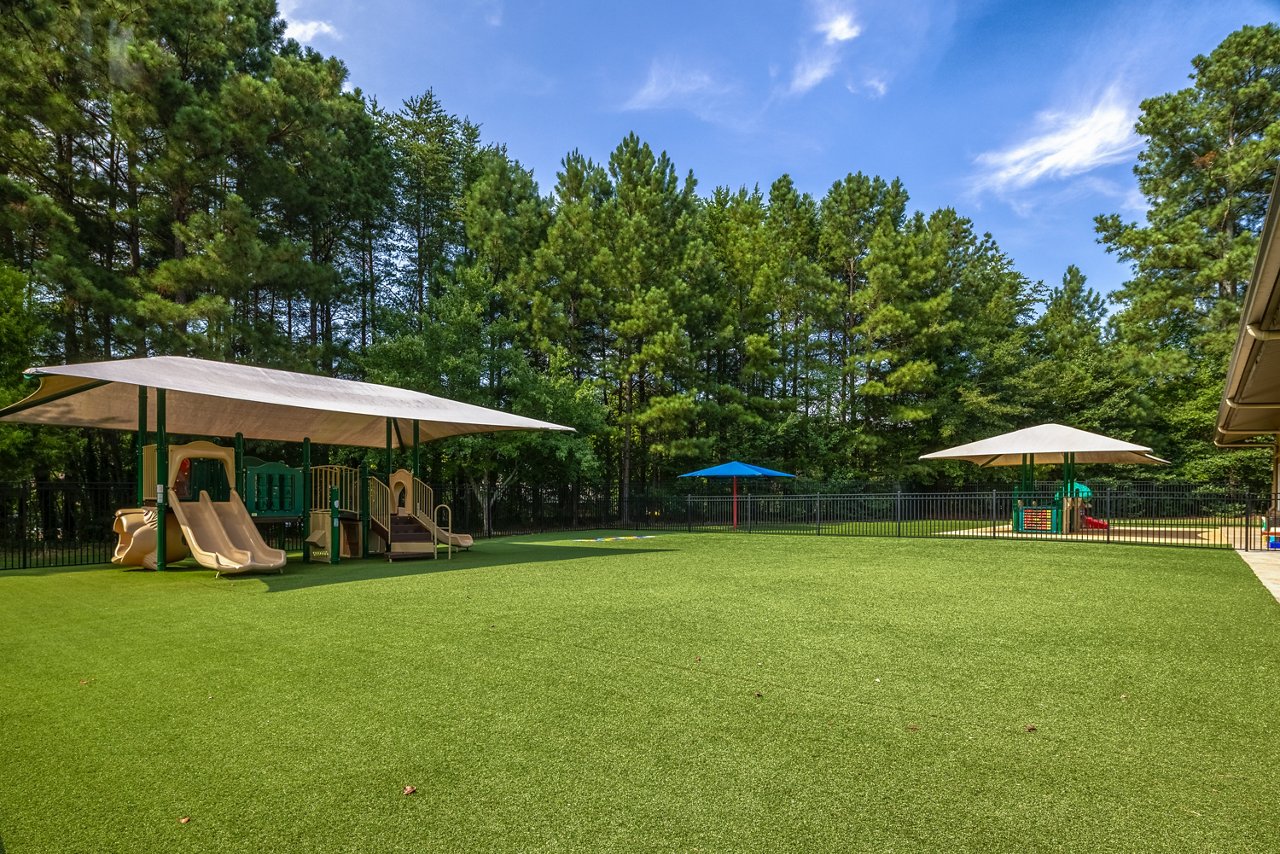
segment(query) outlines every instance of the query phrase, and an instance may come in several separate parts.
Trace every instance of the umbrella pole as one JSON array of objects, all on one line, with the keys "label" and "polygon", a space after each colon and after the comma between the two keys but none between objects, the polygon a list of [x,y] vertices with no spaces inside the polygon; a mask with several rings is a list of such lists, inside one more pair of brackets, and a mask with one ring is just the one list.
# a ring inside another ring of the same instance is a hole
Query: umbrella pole
[{"label": "umbrella pole", "polygon": [[738,527],[738,509],[737,486],[737,478],[735,475],[732,480],[733,488],[732,487],[733,497],[733,510],[732,514],[733,522],[733,527],[736,531]]}]

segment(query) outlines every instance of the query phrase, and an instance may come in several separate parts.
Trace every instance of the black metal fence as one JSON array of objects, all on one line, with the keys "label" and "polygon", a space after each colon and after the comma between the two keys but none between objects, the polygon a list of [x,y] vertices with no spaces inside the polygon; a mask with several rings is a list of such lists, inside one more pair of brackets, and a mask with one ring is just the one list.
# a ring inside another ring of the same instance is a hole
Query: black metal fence
[{"label": "black metal fence", "polygon": [[110,560],[116,538],[112,530],[116,509],[136,504],[136,487],[130,483],[88,483],[53,481],[0,484],[0,569],[33,568],[105,563]]},{"label": "black metal fence", "polygon": [[[599,529],[700,531],[872,537],[1032,539],[1205,548],[1280,549],[1280,518],[1268,517],[1280,497],[1253,495],[1236,490],[1157,486],[1097,491],[1089,498],[1069,507],[1047,490],[1042,494],[1022,495],[1006,490],[738,495],[636,496],[623,503],[611,496],[577,494],[569,490],[532,490],[510,496],[493,509],[490,535]],[[0,569],[33,568],[107,563],[117,540],[111,529],[116,509],[135,505],[135,486],[124,483],[53,482],[0,484]],[[439,490],[440,499],[453,502],[453,530],[485,535],[480,504],[467,494],[448,495]],[[301,524],[291,519],[262,525],[263,537],[272,544],[295,552],[302,546]]]}]

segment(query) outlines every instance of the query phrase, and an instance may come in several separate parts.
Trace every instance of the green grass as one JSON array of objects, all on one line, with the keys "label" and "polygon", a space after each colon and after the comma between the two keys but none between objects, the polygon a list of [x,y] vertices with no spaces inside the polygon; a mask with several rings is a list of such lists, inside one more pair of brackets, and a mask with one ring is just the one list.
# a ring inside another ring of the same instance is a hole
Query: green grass
[{"label": "green grass", "polygon": [[574,543],[565,534],[487,542],[449,562],[291,566],[287,575],[219,580],[200,568],[158,574],[104,569],[0,573],[0,851],[381,851],[1272,850],[1280,832],[1280,723],[1280,609],[1234,553],[1039,542],[865,539],[664,533],[640,542]]}]

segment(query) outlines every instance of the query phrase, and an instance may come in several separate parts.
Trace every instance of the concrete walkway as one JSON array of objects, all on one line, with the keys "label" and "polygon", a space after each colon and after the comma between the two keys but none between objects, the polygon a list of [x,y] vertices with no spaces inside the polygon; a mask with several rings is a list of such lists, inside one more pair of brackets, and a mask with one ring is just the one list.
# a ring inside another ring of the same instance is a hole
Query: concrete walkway
[{"label": "concrete walkway", "polygon": [[1238,554],[1250,567],[1258,578],[1273,596],[1280,602],[1280,551],[1274,550],[1263,551],[1259,550],[1243,551],[1238,550]]}]

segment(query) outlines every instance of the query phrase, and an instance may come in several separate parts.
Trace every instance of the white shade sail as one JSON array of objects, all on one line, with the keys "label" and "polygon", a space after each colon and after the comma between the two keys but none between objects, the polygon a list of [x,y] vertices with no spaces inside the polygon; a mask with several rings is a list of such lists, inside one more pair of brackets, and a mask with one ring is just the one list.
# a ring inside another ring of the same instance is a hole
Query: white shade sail
[{"label": "white shade sail", "polygon": [[1062,425],[1050,423],[1015,431],[948,449],[922,455],[919,459],[960,460],[972,462],[984,467],[1022,465],[1024,455],[1034,455],[1036,464],[1059,464],[1064,462],[1067,454],[1073,454],[1076,463],[1147,464],[1167,464],[1167,461],[1153,455],[1150,448]]},{"label": "white shade sail", "polygon": [[[417,420],[421,442],[467,434],[514,430],[574,431],[568,427],[395,387],[184,357],[164,356],[28,369],[28,375],[40,378],[40,388],[27,398],[0,411],[0,421],[127,430],[138,429],[139,388],[165,389],[167,431],[172,434],[229,437],[239,433],[247,438],[296,442],[308,438],[320,444],[383,447],[390,418],[393,448],[412,446],[412,425]],[[156,393],[147,394],[148,428],[156,428]]]}]

